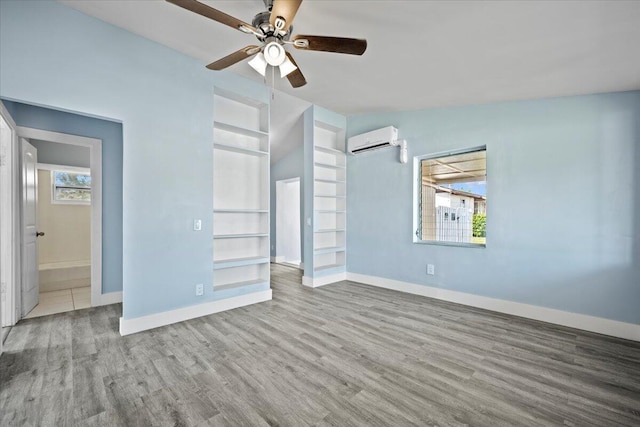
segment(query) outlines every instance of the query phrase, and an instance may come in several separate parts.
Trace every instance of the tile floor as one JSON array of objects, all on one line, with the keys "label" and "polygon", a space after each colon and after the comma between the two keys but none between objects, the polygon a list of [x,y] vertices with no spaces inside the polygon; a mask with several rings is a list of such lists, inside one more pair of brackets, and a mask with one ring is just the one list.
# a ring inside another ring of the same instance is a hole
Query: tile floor
[{"label": "tile floor", "polygon": [[24,318],[31,318],[43,316],[91,307],[90,287],[76,288],[39,293],[39,304]]}]

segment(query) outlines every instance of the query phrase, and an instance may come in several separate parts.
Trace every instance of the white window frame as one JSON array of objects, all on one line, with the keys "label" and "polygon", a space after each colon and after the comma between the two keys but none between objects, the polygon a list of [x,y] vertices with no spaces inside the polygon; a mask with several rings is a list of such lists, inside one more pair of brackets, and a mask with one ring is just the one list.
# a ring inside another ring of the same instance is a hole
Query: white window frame
[{"label": "white window frame", "polygon": [[480,151],[484,151],[488,154],[489,151],[487,145],[478,146],[455,150],[445,151],[418,156],[414,156],[414,187],[413,191],[414,195],[413,204],[413,220],[412,239],[413,243],[431,245],[476,248],[486,248],[487,244],[457,242],[453,242],[430,240],[422,240],[421,231],[421,216],[422,180],[422,161],[424,160],[463,154]]},{"label": "white window frame", "polygon": [[[51,181],[51,204],[68,205],[91,205],[91,200],[86,201],[84,200],[55,200],[55,191],[56,187],[55,182],[55,172],[63,172],[88,175],[91,175],[90,168],[75,167],[63,165],[48,164],[38,163],[38,169],[50,171]],[[92,179],[92,186],[91,190],[93,190],[93,178]],[[92,192],[92,198],[93,196],[93,191]]]}]

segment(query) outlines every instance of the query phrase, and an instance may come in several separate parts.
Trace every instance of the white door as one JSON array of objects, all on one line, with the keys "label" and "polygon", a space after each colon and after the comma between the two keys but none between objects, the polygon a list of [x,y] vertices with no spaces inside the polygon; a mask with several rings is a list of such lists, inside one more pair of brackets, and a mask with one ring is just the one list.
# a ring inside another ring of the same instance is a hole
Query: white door
[{"label": "white door", "polygon": [[26,315],[38,304],[39,296],[39,288],[37,238],[45,233],[39,233],[37,229],[37,149],[25,139],[21,139],[22,195],[22,249],[22,316]]}]

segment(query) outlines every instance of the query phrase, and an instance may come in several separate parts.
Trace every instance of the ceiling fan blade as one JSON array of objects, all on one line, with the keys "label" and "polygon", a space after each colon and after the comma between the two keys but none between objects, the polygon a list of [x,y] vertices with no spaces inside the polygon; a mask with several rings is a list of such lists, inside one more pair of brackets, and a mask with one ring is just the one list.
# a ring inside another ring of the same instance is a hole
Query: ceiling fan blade
[{"label": "ceiling fan blade", "polygon": [[206,66],[209,70],[221,70],[228,67],[249,57],[254,55],[260,51],[260,47],[255,45],[251,45],[230,54]]},{"label": "ceiling fan blade", "polygon": [[298,65],[295,61],[292,55],[288,52],[286,52],[288,59],[297,67],[294,71],[287,75],[287,78],[292,86],[292,87],[297,88],[306,85],[307,82]]},{"label": "ceiling fan blade", "polygon": [[[208,18],[229,26],[235,29],[242,31],[246,33],[250,32],[257,31],[253,26],[225,13],[204,4],[196,0],[165,0],[168,2]],[[245,27],[248,31],[243,31],[241,27]]]},{"label": "ceiling fan blade", "polygon": [[293,21],[299,7],[303,0],[274,0],[271,12],[270,19],[270,23],[276,28],[276,18],[281,17],[285,20],[285,25],[281,30],[286,32],[290,26]]},{"label": "ceiling fan blade", "polygon": [[364,39],[360,39],[322,36],[297,35],[293,38],[294,44],[297,49],[321,51],[357,55],[362,55],[365,51],[367,47],[367,41]]}]

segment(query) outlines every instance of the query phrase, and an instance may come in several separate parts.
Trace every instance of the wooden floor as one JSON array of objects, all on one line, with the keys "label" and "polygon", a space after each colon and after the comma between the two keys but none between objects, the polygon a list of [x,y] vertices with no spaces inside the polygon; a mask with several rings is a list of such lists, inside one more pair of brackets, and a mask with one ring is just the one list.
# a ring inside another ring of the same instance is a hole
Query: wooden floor
[{"label": "wooden floor", "polygon": [[125,337],[118,336],[119,305],[82,310],[22,321],[10,332],[0,363],[0,425],[173,426],[242,426],[246,425],[335,426],[472,425],[485,426],[554,425],[587,426],[640,425],[640,344],[347,282],[312,290],[301,288],[299,270],[273,265],[273,301],[189,321]]}]

